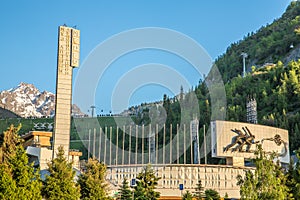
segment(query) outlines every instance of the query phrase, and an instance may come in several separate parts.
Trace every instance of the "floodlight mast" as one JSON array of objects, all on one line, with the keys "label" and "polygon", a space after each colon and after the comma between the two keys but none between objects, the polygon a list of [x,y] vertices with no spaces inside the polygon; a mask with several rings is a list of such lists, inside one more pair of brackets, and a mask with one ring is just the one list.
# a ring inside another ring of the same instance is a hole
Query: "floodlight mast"
[{"label": "floodlight mast", "polygon": [[245,60],[248,56],[248,54],[243,52],[244,53],[241,53],[242,58],[243,56],[243,79],[246,75],[246,67]]},{"label": "floodlight mast", "polygon": [[94,113],[96,106],[93,105],[89,108],[93,109],[91,111],[92,119],[94,117]]}]

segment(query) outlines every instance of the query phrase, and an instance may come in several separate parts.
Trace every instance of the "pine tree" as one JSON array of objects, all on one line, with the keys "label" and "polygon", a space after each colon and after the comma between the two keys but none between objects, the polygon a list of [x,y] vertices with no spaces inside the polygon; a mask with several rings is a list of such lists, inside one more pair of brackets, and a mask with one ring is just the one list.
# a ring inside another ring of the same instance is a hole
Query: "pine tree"
[{"label": "pine tree", "polygon": [[150,165],[148,165],[137,175],[136,179],[137,177],[136,183],[137,181],[137,185],[135,188],[134,195],[134,199],[139,200],[155,200],[159,198],[160,197],[160,193],[155,191],[156,187],[158,183],[157,183],[160,178],[161,177],[156,177],[154,170],[152,169]]},{"label": "pine tree", "polygon": [[20,200],[24,200],[31,199],[35,200],[42,199],[41,193],[42,185],[38,171],[34,171],[33,164],[28,164],[28,158],[19,138],[18,133],[20,126],[16,128],[12,125],[4,134],[1,147],[2,161],[0,165],[0,199]]},{"label": "pine tree", "polygon": [[119,194],[119,199],[122,200],[132,200],[132,193],[128,184],[129,184],[126,178],[124,178],[124,179],[121,186],[120,185]]},{"label": "pine tree", "polygon": [[192,200],[193,198],[192,192],[191,194],[188,189],[183,195],[182,198],[182,200]]},{"label": "pine tree", "polygon": [[106,173],[106,166],[102,163],[95,159],[90,158],[85,166],[86,169],[84,173],[79,176],[78,183],[80,185],[81,191],[81,198],[84,199],[95,199],[104,200],[109,199],[108,196],[107,186],[108,186],[105,179]]},{"label": "pine tree", "polygon": [[296,181],[294,176],[295,174],[295,170],[293,165],[294,163],[293,159],[291,159],[289,164],[287,173],[286,174],[286,185],[289,189],[290,190],[289,195],[288,197],[287,195],[287,199],[292,200],[293,200],[296,195],[297,197],[297,193],[295,196],[296,190],[297,192]]},{"label": "pine tree", "polygon": [[219,193],[215,190],[211,189],[206,189],[208,190],[205,190],[206,199],[209,200],[219,200],[220,198],[220,197]]},{"label": "pine tree", "polygon": [[289,169],[286,175],[287,179],[287,187],[289,187],[291,193],[293,198],[296,199],[300,199],[300,148],[297,152],[296,150],[296,155],[298,159],[298,161],[296,164],[296,166],[292,165],[294,164],[292,160],[290,164],[289,166]]},{"label": "pine tree", "polygon": [[226,191],[224,198],[224,199],[228,199],[229,197],[227,192]]},{"label": "pine tree", "polygon": [[72,166],[72,164],[68,162],[64,154],[64,150],[62,146],[60,146],[57,153],[56,158],[55,158],[49,163],[48,164],[48,169],[50,173],[50,175],[46,176],[46,179],[44,184],[44,188],[43,192],[46,199],[51,200],[58,200],[56,199],[65,200],[78,200],[80,196],[80,187],[76,186],[76,184],[74,180],[75,175],[75,171],[73,171]]},{"label": "pine tree", "polygon": [[195,191],[194,193],[194,197],[198,200],[200,200],[205,197],[204,190],[204,186],[203,188],[202,184],[200,179],[196,185]]},{"label": "pine tree", "polygon": [[6,162],[13,156],[14,156],[18,145],[22,142],[22,140],[18,135],[18,133],[21,128],[21,123],[18,127],[14,127],[14,125],[12,125],[5,131],[0,135],[0,146],[1,144],[0,151],[0,163]]},{"label": "pine tree", "polygon": [[28,162],[28,158],[25,151],[21,145],[17,147],[16,151],[16,155],[11,158],[9,162],[9,166],[11,169],[11,173],[16,186],[16,193],[18,198],[16,199],[25,199],[23,200],[32,199],[42,199],[41,191],[42,187],[42,183],[40,179],[39,172],[40,171],[34,171],[33,163],[29,165]]},{"label": "pine tree", "polygon": [[182,102],[184,97],[184,92],[182,84],[180,87],[180,92],[179,101]]},{"label": "pine tree", "polygon": [[281,169],[279,165],[273,162],[275,156],[273,153],[271,156],[267,157],[266,153],[262,149],[261,145],[258,145],[258,148],[256,152],[256,158],[254,161],[256,168],[255,172],[250,171],[246,171],[244,178],[240,174],[237,178],[239,183],[237,183],[240,187],[240,191],[241,199],[249,199],[253,200],[260,199],[262,200],[267,199],[272,199],[281,200],[285,199],[288,195],[288,189],[286,185],[286,178]]},{"label": "pine tree", "polygon": [[10,172],[7,168],[7,167],[2,164],[0,166],[0,199],[7,200],[8,198],[13,200],[17,199],[16,192],[15,194],[16,189],[16,185],[12,177]]}]

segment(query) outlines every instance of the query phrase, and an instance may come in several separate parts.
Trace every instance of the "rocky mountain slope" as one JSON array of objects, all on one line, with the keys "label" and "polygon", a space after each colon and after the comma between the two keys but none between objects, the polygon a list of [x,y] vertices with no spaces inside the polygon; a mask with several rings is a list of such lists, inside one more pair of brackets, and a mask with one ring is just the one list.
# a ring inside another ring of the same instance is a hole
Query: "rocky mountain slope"
[{"label": "rocky mountain slope", "polygon": [[7,118],[19,118],[19,116],[14,113],[10,111],[0,107],[0,119]]},{"label": "rocky mountain slope", "polygon": [[[17,87],[7,90],[0,92],[0,107],[11,111],[22,117],[39,117],[37,118],[44,117],[50,117],[54,116],[55,112],[55,94],[47,91],[40,92],[33,84],[23,83],[22,81]],[[82,116],[84,115],[76,105],[72,105],[72,115],[77,116]]]}]

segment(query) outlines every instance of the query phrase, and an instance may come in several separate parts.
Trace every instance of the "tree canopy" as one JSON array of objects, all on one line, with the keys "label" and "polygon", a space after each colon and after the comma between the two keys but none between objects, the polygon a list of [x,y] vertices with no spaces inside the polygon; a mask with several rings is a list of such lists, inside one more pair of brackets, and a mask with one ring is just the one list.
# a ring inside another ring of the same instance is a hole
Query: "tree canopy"
[{"label": "tree canopy", "polygon": [[47,175],[44,184],[43,193],[46,199],[51,200],[55,200],[59,199],[64,200],[78,200],[80,197],[80,187],[76,185],[76,183],[74,179],[75,177],[75,171],[73,171],[72,165],[73,164],[68,162],[64,154],[64,150],[62,146],[60,146],[57,153],[55,158],[52,161],[48,163],[48,170],[50,174],[51,175]]},{"label": "tree canopy", "polygon": [[200,179],[196,185],[195,191],[194,193],[194,197],[198,200],[200,200],[205,197],[204,188],[202,185],[201,181]]},{"label": "tree canopy", "polygon": [[1,152],[0,175],[0,199],[19,200],[26,200],[30,199],[37,200],[42,199],[41,191],[42,185],[39,174],[39,170],[35,171],[33,167],[33,163],[28,163],[28,158],[20,140],[18,133],[20,126],[15,128],[12,124],[8,130],[4,132],[1,136]]},{"label": "tree canopy", "polygon": [[211,189],[207,189],[206,191],[205,189],[205,195],[207,200],[219,200],[220,198],[220,197],[219,193],[215,190]]},{"label": "tree canopy", "polygon": [[102,163],[95,159],[90,158],[86,164],[85,167],[85,171],[79,176],[78,183],[81,189],[80,191],[81,193],[81,198],[84,199],[94,199],[105,200],[109,199],[108,194],[108,184],[105,179],[106,175],[106,166]]},{"label": "tree canopy", "polygon": [[155,171],[152,169],[150,165],[148,165],[137,175],[136,180],[136,182],[137,184],[134,191],[134,199],[139,200],[155,200],[159,198],[160,197],[160,193],[155,191],[157,185],[160,178],[155,175]]},{"label": "tree canopy", "polygon": [[124,179],[121,186],[120,185],[119,192],[119,199],[122,200],[132,200],[132,193],[129,186],[129,183],[125,177]]},{"label": "tree canopy", "polygon": [[182,200],[192,200],[193,199],[193,195],[188,189],[182,196]]},{"label": "tree canopy", "polygon": [[247,170],[243,178],[240,174],[237,178],[239,183],[237,183],[240,187],[240,191],[241,199],[250,200],[260,200],[271,199],[282,200],[286,199],[289,195],[289,189],[286,185],[286,178],[284,173],[279,164],[274,162],[275,154],[269,155],[266,154],[261,147],[259,144],[255,153],[256,157],[254,161],[256,167],[256,171]]},{"label": "tree canopy", "polygon": [[10,158],[15,155],[17,147],[21,144],[22,140],[18,134],[19,130],[21,129],[21,125],[20,124],[17,128],[13,125],[11,125],[7,130],[0,134],[0,145],[1,143],[0,152],[0,163],[4,163],[8,161],[9,159]]}]

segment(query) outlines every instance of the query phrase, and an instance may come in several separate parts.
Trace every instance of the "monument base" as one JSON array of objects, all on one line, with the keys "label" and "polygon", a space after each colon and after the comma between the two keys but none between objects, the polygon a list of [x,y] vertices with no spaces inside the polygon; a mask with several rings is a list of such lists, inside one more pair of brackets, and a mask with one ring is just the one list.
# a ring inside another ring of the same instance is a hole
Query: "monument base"
[{"label": "monument base", "polygon": [[242,157],[226,157],[226,163],[227,165],[238,166],[244,166],[244,158]]}]

